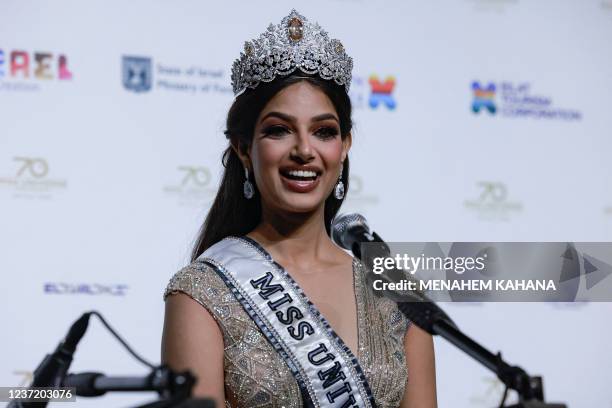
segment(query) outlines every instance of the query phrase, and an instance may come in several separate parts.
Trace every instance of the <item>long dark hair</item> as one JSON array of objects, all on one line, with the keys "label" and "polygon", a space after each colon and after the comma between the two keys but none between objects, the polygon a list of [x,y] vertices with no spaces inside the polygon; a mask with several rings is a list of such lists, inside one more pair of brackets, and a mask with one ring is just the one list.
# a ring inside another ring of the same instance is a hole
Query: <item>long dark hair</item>
[{"label": "long dark hair", "polygon": [[[236,98],[228,112],[225,134],[230,143],[222,155],[222,163],[225,168],[220,186],[213,203],[199,232],[191,257],[193,261],[210,246],[230,235],[243,235],[251,231],[261,222],[261,202],[259,192],[253,180],[255,191],[253,198],[247,200],[243,195],[244,171],[243,164],[231,145],[246,149],[251,145],[256,121],[268,101],[281,90],[297,82],[306,81],[322,90],[332,102],[339,117],[341,138],[345,139],[352,129],[351,102],[343,86],[339,85],[332,81],[324,80],[319,77],[297,73],[291,75],[278,77],[272,82],[259,84],[257,88],[248,90]],[[331,222],[338,211],[343,201],[335,198],[332,193],[325,201],[324,217],[326,232],[330,234]],[[348,157],[344,160],[342,176],[346,191],[348,191],[349,163]]]}]

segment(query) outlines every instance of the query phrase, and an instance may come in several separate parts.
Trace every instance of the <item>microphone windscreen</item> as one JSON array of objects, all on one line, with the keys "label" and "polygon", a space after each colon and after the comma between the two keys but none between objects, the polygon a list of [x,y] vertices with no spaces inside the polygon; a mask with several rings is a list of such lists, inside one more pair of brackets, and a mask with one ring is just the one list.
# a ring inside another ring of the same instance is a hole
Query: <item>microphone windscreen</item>
[{"label": "microphone windscreen", "polygon": [[356,213],[352,213],[350,214],[340,214],[336,216],[332,222],[332,240],[341,247],[348,250],[352,250],[352,246],[353,242],[350,238],[350,231],[356,227],[360,227],[369,232],[369,227],[364,216]]}]

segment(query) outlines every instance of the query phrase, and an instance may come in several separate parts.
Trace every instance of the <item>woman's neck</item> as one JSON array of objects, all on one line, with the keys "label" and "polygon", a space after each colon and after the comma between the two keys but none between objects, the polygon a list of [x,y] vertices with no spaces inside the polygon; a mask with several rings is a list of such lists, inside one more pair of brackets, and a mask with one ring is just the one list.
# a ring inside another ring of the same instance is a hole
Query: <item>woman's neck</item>
[{"label": "woman's neck", "polygon": [[325,261],[334,256],[336,248],[327,234],[324,223],[324,207],[312,213],[269,213],[263,209],[261,223],[248,235],[264,246],[280,264],[307,266],[321,261]]}]

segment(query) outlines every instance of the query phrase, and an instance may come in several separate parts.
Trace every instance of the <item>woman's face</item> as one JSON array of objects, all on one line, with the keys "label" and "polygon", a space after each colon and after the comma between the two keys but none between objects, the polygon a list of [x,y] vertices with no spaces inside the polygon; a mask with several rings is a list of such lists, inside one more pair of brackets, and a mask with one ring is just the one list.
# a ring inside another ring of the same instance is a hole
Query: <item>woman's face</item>
[{"label": "woman's face", "polygon": [[339,118],[331,100],[318,88],[305,81],[301,81],[285,88],[275,95],[266,105],[256,121],[253,140],[249,154],[255,180],[262,199],[262,206],[267,209],[301,213],[313,211],[321,207],[334,188],[339,176],[342,164],[350,147],[351,139],[349,134],[343,141],[341,137]]}]

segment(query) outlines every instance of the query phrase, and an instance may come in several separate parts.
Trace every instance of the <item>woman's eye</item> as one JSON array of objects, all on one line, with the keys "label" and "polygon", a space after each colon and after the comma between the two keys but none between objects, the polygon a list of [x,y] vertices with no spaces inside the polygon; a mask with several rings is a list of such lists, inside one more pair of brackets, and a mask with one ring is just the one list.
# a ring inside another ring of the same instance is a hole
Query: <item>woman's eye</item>
[{"label": "woman's eye", "polygon": [[338,135],[339,132],[337,128],[333,127],[323,127],[318,129],[315,133],[315,134],[323,139],[328,139],[333,138]]},{"label": "woman's eye", "polygon": [[289,130],[284,126],[277,125],[273,125],[263,129],[262,133],[266,136],[277,136],[275,137],[281,136],[287,133],[288,133]]}]

